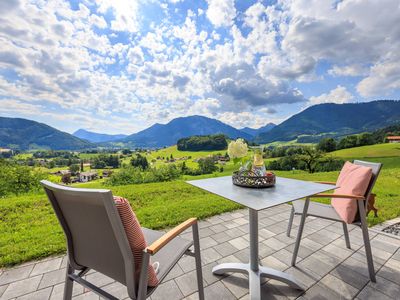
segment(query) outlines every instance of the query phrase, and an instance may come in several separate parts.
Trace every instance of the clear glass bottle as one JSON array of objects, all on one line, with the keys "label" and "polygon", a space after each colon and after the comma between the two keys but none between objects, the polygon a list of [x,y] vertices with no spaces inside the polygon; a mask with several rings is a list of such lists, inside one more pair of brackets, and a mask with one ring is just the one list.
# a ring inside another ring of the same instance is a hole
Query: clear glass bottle
[{"label": "clear glass bottle", "polygon": [[256,146],[251,148],[253,151],[252,171],[256,176],[265,176],[266,174],[266,169],[263,157],[263,146]]}]

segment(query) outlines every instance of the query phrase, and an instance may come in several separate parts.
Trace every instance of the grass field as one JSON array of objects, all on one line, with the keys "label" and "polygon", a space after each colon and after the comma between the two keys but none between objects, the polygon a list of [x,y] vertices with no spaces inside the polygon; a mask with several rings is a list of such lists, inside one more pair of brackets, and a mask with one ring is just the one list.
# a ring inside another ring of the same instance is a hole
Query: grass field
[{"label": "grass field", "polygon": [[[65,245],[64,236],[44,193],[38,193],[0,199],[0,267],[8,266],[53,254],[65,252]],[[158,229],[172,226],[192,216],[204,218],[227,211],[237,209],[239,206],[220,197],[204,192],[185,183],[184,180],[191,179],[199,179],[204,177],[230,175],[235,168],[231,163],[224,167],[224,172],[198,176],[186,176],[181,180],[169,182],[109,187],[115,195],[126,197],[132,205],[142,225],[151,228]],[[354,158],[384,162],[384,167],[374,191],[377,195],[376,205],[379,210],[379,218],[374,218],[371,214],[368,218],[369,225],[373,225],[395,217],[400,216],[400,157],[388,155],[389,151],[396,151],[396,147],[391,144],[384,144],[350,149],[340,150],[332,154],[350,160]],[[338,172],[329,172],[309,174],[301,171],[276,171],[277,175],[281,176],[314,181],[322,180],[333,181],[337,178]],[[178,153],[176,149],[167,148],[159,151],[172,151],[164,154],[172,153],[174,157],[191,155],[192,157],[205,156],[209,153],[202,152]],[[90,188],[105,187],[99,182],[78,185]]]},{"label": "grass field", "polygon": [[400,157],[400,144],[392,143],[385,143],[383,144],[379,144],[367,146],[363,146],[354,148],[344,149],[332,152],[331,154],[338,157],[347,158],[352,158],[357,157],[361,158],[392,157]]}]

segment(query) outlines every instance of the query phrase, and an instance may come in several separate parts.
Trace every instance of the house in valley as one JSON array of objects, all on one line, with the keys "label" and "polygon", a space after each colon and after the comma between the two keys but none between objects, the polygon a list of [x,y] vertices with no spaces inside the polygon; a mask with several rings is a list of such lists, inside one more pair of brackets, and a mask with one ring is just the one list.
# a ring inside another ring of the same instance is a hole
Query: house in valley
[{"label": "house in valley", "polygon": [[97,179],[98,175],[99,174],[95,171],[90,171],[86,172],[83,172],[79,173],[79,181],[82,182],[87,182],[91,181],[95,179]]},{"label": "house in valley", "polygon": [[387,139],[389,143],[400,143],[400,136],[388,136]]}]

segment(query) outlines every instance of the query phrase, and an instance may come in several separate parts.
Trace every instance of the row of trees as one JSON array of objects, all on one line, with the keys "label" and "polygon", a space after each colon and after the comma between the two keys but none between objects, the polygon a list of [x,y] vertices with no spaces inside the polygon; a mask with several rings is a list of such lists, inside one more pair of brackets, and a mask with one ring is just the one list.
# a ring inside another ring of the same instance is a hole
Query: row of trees
[{"label": "row of trees", "polygon": [[177,149],[181,151],[202,151],[219,150],[223,150],[227,148],[227,137],[222,134],[215,134],[217,135],[194,136],[179,139],[177,142]]}]

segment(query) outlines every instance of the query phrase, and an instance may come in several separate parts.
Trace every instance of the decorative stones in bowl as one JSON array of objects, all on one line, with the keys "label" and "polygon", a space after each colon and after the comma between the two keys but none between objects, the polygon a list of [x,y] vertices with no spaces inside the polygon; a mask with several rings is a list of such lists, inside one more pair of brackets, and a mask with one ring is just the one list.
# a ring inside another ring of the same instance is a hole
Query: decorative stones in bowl
[{"label": "decorative stones in bowl", "polygon": [[274,186],[276,182],[276,177],[274,173],[272,172],[267,172],[264,176],[260,176],[251,171],[245,171],[243,172],[239,171],[235,171],[232,176],[232,180],[233,184],[239,186],[243,187],[256,188],[266,188]]}]

